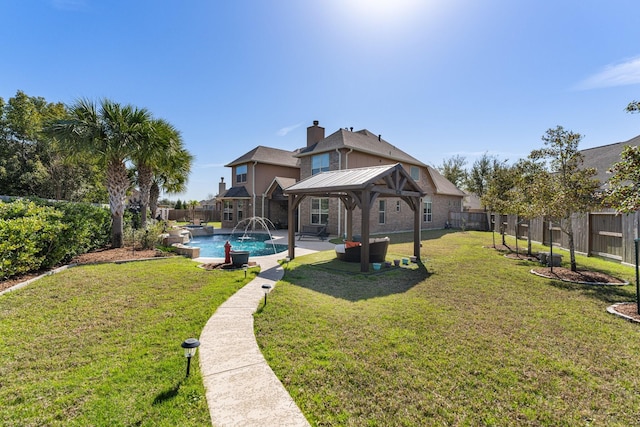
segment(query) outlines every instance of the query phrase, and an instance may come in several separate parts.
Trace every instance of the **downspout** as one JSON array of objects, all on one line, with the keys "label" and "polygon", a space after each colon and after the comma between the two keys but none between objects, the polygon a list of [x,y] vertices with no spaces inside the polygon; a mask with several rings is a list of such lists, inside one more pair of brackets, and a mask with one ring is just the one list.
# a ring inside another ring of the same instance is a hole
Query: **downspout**
[{"label": "downspout", "polygon": [[256,199],[255,178],[255,173],[257,161],[254,161],[253,165],[252,182],[252,200],[253,198],[252,205],[252,217],[256,217]]},{"label": "downspout", "polygon": [[[343,169],[347,169],[349,168],[348,163],[348,156],[353,150],[353,148],[350,148],[348,152],[345,153],[345,168]],[[345,221],[345,225],[344,227],[346,233],[347,227],[347,213],[345,208],[345,217],[344,215]]]}]

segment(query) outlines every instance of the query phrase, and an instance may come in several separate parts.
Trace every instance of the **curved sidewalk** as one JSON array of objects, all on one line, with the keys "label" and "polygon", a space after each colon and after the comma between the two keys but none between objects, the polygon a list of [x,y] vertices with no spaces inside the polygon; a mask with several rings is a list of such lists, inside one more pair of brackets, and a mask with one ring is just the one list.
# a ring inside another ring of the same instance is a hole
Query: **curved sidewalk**
[{"label": "curved sidewalk", "polygon": [[[204,327],[200,337],[200,351],[199,358],[212,424],[217,427],[240,426],[306,426],[310,425],[287,391],[266,362],[257,344],[254,332],[253,314],[264,301],[263,283],[271,285],[273,290],[277,281],[283,277],[284,271],[277,261],[284,256],[273,255],[259,258],[258,263],[261,268],[260,274],[237,292],[219,307]],[[296,256],[316,251],[296,247]]]}]

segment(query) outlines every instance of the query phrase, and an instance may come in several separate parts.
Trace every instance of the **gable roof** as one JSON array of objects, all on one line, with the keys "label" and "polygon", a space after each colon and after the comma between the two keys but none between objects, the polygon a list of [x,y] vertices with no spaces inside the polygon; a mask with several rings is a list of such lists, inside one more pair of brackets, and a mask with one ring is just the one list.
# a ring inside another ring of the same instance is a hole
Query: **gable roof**
[{"label": "gable roof", "polygon": [[255,162],[295,168],[299,168],[299,160],[295,156],[294,158],[295,152],[270,147],[258,146],[228,164],[224,167],[231,167],[242,164],[251,162]]},{"label": "gable roof", "polygon": [[276,176],[270,184],[265,191],[265,194],[270,195],[279,187],[283,190],[286,188],[291,186],[295,184],[297,180],[295,178],[281,177]]},{"label": "gable roof", "polygon": [[597,172],[595,178],[599,179],[603,186],[604,186],[611,176],[607,171],[610,169],[613,164],[621,160],[621,152],[625,146],[636,146],[640,145],[640,136],[637,136],[627,141],[581,150],[580,151],[583,156],[583,167],[588,168],[596,168]]},{"label": "gable roof", "polygon": [[434,168],[430,166],[426,166],[434,184],[436,194],[447,195],[460,196],[464,197],[466,194],[447,179]]},{"label": "gable roof", "polygon": [[[349,191],[365,190],[372,185],[380,185],[388,187],[393,184],[398,185],[402,185],[402,188],[394,188],[398,193],[393,195],[400,195],[400,192],[408,191],[415,195],[421,196],[425,194],[415,181],[414,182],[401,164],[397,164],[351,169],[338,170],[323,172],[309,177],[285,189],[285,194],[316,194],[329,193],[334,194]],[[404,179],[402,184],[389,179],[395,172]]]},{"label": "gable roof", "polygon": [[293,154],[297,157],[302,157],[326,152],[333,151],[337,148],[345,148],[382,157],[398,162],[407,163],[426,167],[426,165],[378,136],[365,129],[359,131],[353,132],[346,129],[339,129],[339,130],[309,147],[302,148],[299,153]]}]

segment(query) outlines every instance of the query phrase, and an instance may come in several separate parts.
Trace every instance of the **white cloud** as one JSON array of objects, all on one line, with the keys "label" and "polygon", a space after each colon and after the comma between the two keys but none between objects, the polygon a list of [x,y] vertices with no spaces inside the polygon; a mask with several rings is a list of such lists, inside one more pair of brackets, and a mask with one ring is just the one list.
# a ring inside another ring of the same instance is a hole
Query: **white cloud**
[{"label": "white cloud", "polygon": [[302,125],[302,123],[298,123],[298,124],[293,125],[281,128],[281,129],[277,131],[277,135],[280,136],[285,136],[289,133]]},{"label": "white cloud", "polygon": [[600,72],[589,77],[577,84],[575,88],[579,90],[584,90],[609,87],[631,85],[636,84],[640,84],[640,56],[625,61],[618,64],[608,65]]}]

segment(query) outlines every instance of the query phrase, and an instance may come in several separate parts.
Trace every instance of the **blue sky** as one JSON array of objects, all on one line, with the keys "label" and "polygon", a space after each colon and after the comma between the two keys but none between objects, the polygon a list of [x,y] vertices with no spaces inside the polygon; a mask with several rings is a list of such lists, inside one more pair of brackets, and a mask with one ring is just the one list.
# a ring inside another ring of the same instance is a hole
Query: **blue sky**
[{"label": "blue sky", "polygon": [[103,98],[147,108],[156,116],[168,120],[181,131],[187,148],[196,156],[186,193],[169,197],[200,200],[216,194],[220,177],[230,182],[231,170],[222,166],[260,144],[292,150],[306,144],[306,127],[318,119],[328,135],[341,127],[366,128],[422,161],[435,166],[454,155],[465,156],[470,164],[485,152],[513,162],[539,147],[545,130],[559,125],[583,135],[582,148],[624,141],[640,134],[640,116],[623,111],[631,100],[640,99],[640,3],[636,0],[347,0],[172,0],[99,1],[85,0],[0,0],[0,43],[3,61],[0,67],[0,96],[7,99],[20,90],[51,102],[71,103],[78,98]]}]

